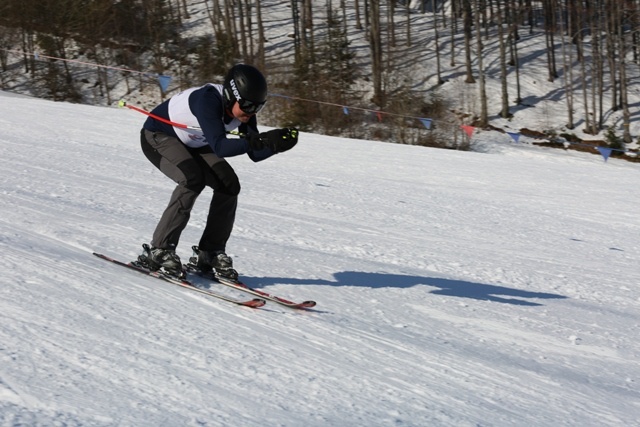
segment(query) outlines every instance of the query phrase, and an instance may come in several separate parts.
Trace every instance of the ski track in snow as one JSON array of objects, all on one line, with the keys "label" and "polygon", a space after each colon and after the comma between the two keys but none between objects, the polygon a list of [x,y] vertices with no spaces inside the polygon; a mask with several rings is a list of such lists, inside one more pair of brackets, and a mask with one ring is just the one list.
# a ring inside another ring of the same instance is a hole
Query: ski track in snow
[{"label": "ski track in snow", "polygon": [[[231,158],[243,184],[236,228],[228,249],[248,284],[294,300],[318,300],[316,310],[294,311],[270,303],[258,310],[237,307],[113,266],[90,255],[95,250],[126,260],[133,259],[152,231],[173,187],[139,152],[138,132],[142,117],[122,111],[0,95],[0,195],[0,266],[5,273],[0,280],[0,426],[36,425],[103,426],[117,425],[370,426],[481,425],[640,426],[640,304],[638,166],[613,160],[605,164],[594,156],[521,146],[500,146],[491,153],[466,153],[303,134],[295,150],[255,165],[246,158]],[[205,191],[198,201],[178,252],[186,260],[204,224],[209,194]]]}]

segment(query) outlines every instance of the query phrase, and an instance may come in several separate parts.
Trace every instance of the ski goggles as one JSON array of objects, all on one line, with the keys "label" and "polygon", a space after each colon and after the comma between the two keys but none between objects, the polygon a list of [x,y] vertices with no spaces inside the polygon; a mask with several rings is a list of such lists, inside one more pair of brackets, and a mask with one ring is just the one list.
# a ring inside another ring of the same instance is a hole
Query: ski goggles
[{"label": "ski goggles", "polygon": [[239,99],[237,101],[241,110],[247,114],[255,114],[259,112],[266,104],[266,100],[262,102],[256,102],[245,99]]}]

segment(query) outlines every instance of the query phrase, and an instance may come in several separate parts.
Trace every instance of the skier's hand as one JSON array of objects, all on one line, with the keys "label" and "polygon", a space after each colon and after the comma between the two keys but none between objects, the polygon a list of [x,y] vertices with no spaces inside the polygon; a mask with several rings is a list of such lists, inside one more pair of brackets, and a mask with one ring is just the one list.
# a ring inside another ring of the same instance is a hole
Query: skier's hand
[{"label": "skier's hand", "polygon": [[261,136],[257,133],[250,133],[246,136],[246,140],[248,141],[250,148],[254,151],[258,151],[262,149],[266,146],[262,140]]},{"label": "skier's hand", "polygon": [[297,144],[298,138],[298,130],[294,128],[283,128],[281,129],[276,129],[266,132],[260,134],[261,142],[269,148],[275,153],[280,153],[291,149]]}]

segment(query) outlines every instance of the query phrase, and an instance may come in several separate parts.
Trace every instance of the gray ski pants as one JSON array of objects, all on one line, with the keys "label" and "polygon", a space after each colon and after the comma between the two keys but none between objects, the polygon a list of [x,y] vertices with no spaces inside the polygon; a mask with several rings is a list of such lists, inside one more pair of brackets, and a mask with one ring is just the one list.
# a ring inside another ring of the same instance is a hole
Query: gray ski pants
[{"label": "gray ski pants", "polygon": [[188,147],[176,138],[162,133],[155,133],[142,128],[141,135],[141,146],[143,152],[150,162],[168,177],[177,183],[169,202],[154,232],[151,246],[169,249],[177,247],[182,232],[188,223],[193,205],[200,194],[207,186],[213,189],[213,195],[208,213],[206,225],[199,243],[200,249],[208,251],[224,251],[233,228],[237,204],[237,197],[241,188],[237,175],[227,161],[216,156],[209,146],[197,148]]}]

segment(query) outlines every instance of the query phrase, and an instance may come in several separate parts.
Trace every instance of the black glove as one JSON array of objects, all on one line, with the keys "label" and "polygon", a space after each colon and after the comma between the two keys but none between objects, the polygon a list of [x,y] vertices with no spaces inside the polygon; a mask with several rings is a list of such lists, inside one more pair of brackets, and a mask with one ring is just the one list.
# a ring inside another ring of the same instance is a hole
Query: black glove
[{"label": "black glove", "polygon": [[266,147],[262,140],[261,136],[257,133],[250,133],[244,138],[248,141],[250,148],[254,151],[258,151]]},{"label": "black glove", "polygon": [[281,129],[276,129],[266,132],[260,134],[260,139],[263,144],[275,153],[280,153],[288,150],[294,147],[298,140],[298,130],[294,128],[283,128]]}]

